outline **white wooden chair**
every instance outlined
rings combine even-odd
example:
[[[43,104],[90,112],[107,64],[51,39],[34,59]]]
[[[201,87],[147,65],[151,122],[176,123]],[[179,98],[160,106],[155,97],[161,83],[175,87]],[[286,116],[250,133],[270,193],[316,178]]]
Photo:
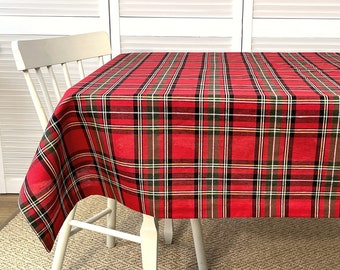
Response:
[[[84,64],[89,59],[98,58],[100,65],[104,65],[104,56],[111,56],[111,49],[108,35],[104,31],[84,34],[53,38],[15,41],[12,44],[12,50],[18,70],[23,71],[36,111],[43,129],[46,127],[48,120],[54,109],[54,105],[58,102],[61,96],[60,85],[60,78],[65,77],[64,90],[72,86],[70,73],[69,71],[71,63],[77,63],[79,76],[76,81],[85,77]],[[63,262],[69,237],[82,229],[86,229],[102,233],[107,235],[107,246],[112,248],[115,244],[115,237],[121,238],[135,242],[140,243],[142,250],[142,260],[144,269],[157,269],[157,251],[158,233],[155,219],[147,215],[143,215],[143,221],[139,236],[130,234],[115,230],[116,216],[116,201],[112,199],[107,199],[107,208],[86,221],[75,220],[74,218],[76,207],[70,212],[59,233],[54,259],[52,265],[52,269],[61,269]],[[200,269],[207,269],[199,220],[191,220],[198,263]],[[169,244],[172,240],[172,220],[166,218],[164,228],[165,242]],[[107,227],[104,227],[92,224],[92,223],[107,215]],[[61,66],[59,74],[56,70],[56,66]],[[32,79],[32,74],[36,74],[37,80]],[[51,87],[55,91],[48,91]],[[48,82],[45,77],[49,77]]]

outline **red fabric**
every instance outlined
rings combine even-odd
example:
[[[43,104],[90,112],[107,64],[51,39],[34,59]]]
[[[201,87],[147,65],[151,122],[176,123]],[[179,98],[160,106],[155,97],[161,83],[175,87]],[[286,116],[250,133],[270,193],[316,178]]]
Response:
[[[287,217],[340,217],[340,118],[339,114],[340,102],[340,53],[132,53],[120,55],[66,92],[51,119],[27,175],[20,194],[20,208],[48,250],[52,247],[55,238],[65,217],[78,201],[88,196],[97,194],[113,198],[134,210],[161,218]]]

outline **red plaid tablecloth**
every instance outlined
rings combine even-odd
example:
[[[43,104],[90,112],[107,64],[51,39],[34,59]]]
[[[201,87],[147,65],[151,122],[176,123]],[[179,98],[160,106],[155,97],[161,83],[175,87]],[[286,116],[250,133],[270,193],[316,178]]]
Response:
[[[160,218],[287,217],[340,217],[340,53],[129,53],[120,55],[67,91],[55,111],[43,136],[20,193],[20,208],[48,250],[52,247],[55,238],[66,216],[76,203],[83,198],[95,194],[111,197],[132,209]]]

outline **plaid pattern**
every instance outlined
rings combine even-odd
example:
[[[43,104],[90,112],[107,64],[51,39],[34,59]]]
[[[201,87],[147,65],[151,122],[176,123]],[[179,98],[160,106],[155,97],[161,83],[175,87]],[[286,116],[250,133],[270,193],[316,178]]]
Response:
[[[98,194],[114,198],[134,210],[161,218],[287,217],[340,217],[340,53],[130,53],[120,55],[67,91],[52,117],[39,146],[20,193],[20,208],[47,249],[50,250],[65,217],[79,200],[93,194]]]

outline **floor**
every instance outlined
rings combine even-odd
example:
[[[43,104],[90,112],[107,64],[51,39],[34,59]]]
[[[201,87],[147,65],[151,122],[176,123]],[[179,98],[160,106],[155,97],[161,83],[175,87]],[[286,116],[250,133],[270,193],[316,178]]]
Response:
[[[0,197],[0,228],[1,228],[3,224],[8,222],[8,220],[14,216],[18,211],[18,194],[1,194]]]

